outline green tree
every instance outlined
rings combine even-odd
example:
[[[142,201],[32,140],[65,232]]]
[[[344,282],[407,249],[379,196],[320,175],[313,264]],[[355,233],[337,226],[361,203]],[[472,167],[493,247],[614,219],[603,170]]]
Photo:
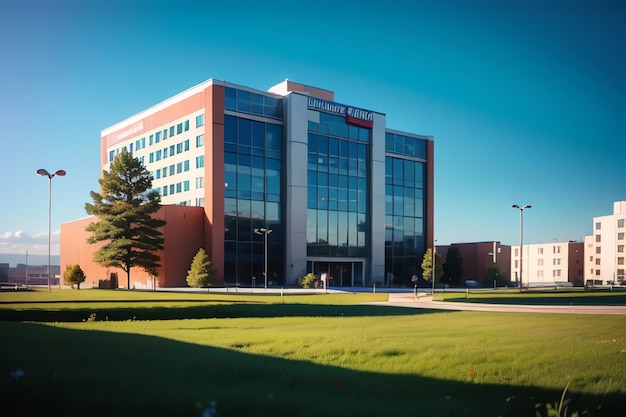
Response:
[[[493,264],[488,267],[487,272],[487,279],[493,282],[494,289],[495,288],[497,284],[501,284],[500,269],[499,265],[495,264]]]
[[[70,285],[77,285],[77,289],[80,289],[80,284],[86,280],[86,277],[83,271],[79,265],[69,265],[64,272],[64,283]]]
[[[186,278],[188,285],[192,287],[198,287],[205,288],[217,286],[218,282],[216,275],[208,256],[203,248],[200,248],[194,258],[192,262]]]
[[[462,265],[463,261],[458,248],[454,246],[451,246],[448,251],[446,256],[446,260],[443,266],[443,270],[448,282],[455,284],[460,284],[461,278],[463,272]]]
[[[433,282],[431,281],[433,274],[433,248],[428,248],[424,255],[422,261],[421,266],[423,273],[422,275],[425,281]],[[440,256],[435,251],[435,283],[440,282],[443,275],[442,260]]]
[[[110,267],[119,267],[127,273],[127,288],[130,289],[130,272],[132,267],[140,267],[152,275],[156,275],[160,258],[155,252],[163,249],[164,238],[160,229],[167,223],[163,220],[151,216],[160,209],[160,194],[152,189],[152,177],[140,160],[124,150],[112,161],[109,172],[103,171],[102,177],[99,181],[101,192],[90,192],[94,204],[86,203],[85,208],[87,213],[97,217],[98,221],[89,224],[86,229],[92,235],[87,239],[87,243],[108,242],[94,253],[94,261]]]

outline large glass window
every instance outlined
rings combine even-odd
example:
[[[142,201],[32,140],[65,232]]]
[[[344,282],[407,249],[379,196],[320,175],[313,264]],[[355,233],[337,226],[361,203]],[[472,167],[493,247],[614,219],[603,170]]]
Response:
[[[418,259],[425,249],[424,224],[424,198],[423,181],[425,166],[424,162],[387,156],[385,160],[385,211],[386,215],[385,228],[385,263],[386,273],[391,273],[399,283],[408,282],[412,275],[418,275],[420,266]],[[403,139],[402,144],[406,144]]]
[[[394,153],[411,157],[426,159],[426,139],[418,138],[387,132],[386,135],[385,148],[386,152]]]
[[[284,282],[282,275],[283,256],[282,241],[281,191],[282,187],[282,126],[243,118],[226,114],[224,124],[225,151],[224,156],[225,201],[225,281],[251,285],[253,275],[258,285],[263,285],[264,251],[264,236],[254,233],[262,228],[273,230],[268,235],[268,282]],[[260,98],[253,95],[251,105],[259,111]]]
[[[367,244],[369,225],[367,220],[369,192],[367,177],[368,145],[360,141],[369,142],[369,129],[348,125],[344,118],[320,112],[320,123],[309,122],[307,167],[308,171],[307,196],[307,255],[312,256],[363,257],[367,256]],[[359,135],[360,129],[365,131],[367,135]]]
[[[282,120],[282,99],[268,96],[243,90],[236,89],[231,87],[225,87],[225,109],[246,114],[250,114],[275,119]]]

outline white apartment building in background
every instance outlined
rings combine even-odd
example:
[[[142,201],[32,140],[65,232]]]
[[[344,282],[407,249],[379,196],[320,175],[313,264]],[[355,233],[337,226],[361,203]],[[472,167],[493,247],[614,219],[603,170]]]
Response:
[[[561,285],[565,283],[570,283],[575,286],[583,285],[584,246],[582,242],[554,242],[535,244],[523,245],[521,258],[519,246],[511,246],[511,282],[519,284],[520,280],[520,262],[523,262],[521,282],[524,287],[532,286]]]
[[[626,201],[614,202],[613,214],[593,218],[593,235],[585,237],[585,285],[597,285],[617,283],[625,279],[626,258]]]

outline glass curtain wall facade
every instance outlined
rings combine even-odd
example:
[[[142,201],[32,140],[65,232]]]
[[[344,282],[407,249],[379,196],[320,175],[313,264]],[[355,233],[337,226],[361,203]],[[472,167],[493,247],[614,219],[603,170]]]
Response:
[[[385,143],[386,156],[385,163],[385,265],[386,279],[400,285],[410,283],[412,275],[421,276],[421,263],[426,244],[425,229],[425,187],[424,180],[426,172],[426,140],[409,136],[387,132]]]
[[[268,284],[283,284],[283,219],[282,195],[283,185],[283,154],[282,99],[249,92],[244,90],[227,87],[225,93],[224,144],[224,177],[225,181],[224,204],[225,227],[224,244],[224,276],[236,285],[264,285],[265,255],[267,250]],[[254,231],[262,228],[272,230],[267,236],[268,245],[266,249],[264,235]]]
[[[371,129],[347,124],[345,117],[320,112],[319,123],[308,121],[307,185],[307,257],[309,261],[308,270],[317,274],[326,273],[334,279],[333,285],[341,286],[360,285],[363,277],[363,262],[358,260],[368,257],[369,221],[369,171],[368,166],[371,137]]]

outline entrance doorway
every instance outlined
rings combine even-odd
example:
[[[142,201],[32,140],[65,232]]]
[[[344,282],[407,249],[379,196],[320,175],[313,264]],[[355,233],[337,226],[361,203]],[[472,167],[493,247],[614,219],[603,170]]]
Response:
[[[313,261],[313,273],[318,276],[321,276],[325,272],[330,280],[329,279],[328,286],[345,287],[364,286],[363,267],[363,262],[329,262]]]

